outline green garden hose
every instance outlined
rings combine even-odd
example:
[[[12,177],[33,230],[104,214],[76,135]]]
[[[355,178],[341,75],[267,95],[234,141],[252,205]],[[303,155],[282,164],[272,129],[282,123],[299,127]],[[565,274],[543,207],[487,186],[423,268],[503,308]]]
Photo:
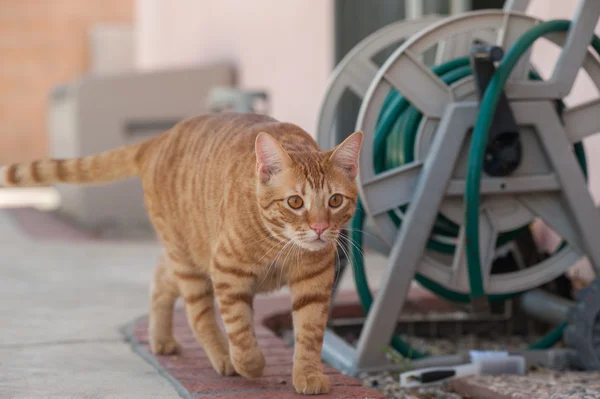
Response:
[[[465,195],[465,222],[467,241],[466,249],[470,291],[470,295],[450,290],[427,278],[418,274],[414,277],[420,284],[443,298],[456,302],[468,302],[475,298],[485,298],[479,252],[479,194],[481,171],[488,133],[502,89],[516,63],[537,39],[549,33],[569,30],[570,21],[556,20],[541,23],[522,35],[506,53],[482,98],[469,154]],[[380,173],[414,160],[414,145],[419,123],[422,117],[419,111],[413,106],[397,91],[392,90],[384,102],[375,131],[373,156],[375,172]],[[362,231],[365,213],[359,198],[356,212],[351,222],[351,237],[355,244],[351,250],[355,283],[360,300],[366,312],[370,309],[373,300],[366,277],[362,252]],[[445,253],[453,253],[456,248],[451,241],[457,237],[459,227],[442,215],[438,215],[427,244],[428,249]],[[432,72],[448,85],[472,74],[468,57],[456,59],[432,68]],[[567,323],[563,323],[529,348],[538,349],[552,347],[561,337]],[[394,336],[391,343],[393,348],[406,357],[415,359],[428,356],[412,348],[398,336]],[[516,238],[527,225],[498,236],[497,247]],[[587,178],[585,154],[581,143],[575,143],[574,149],[583,172]],[[487,299],[491,301],[501,301],[521,293],[515,292],[501,295],[489,295]],[[388,214],[397,227],[401,226],[401,218],[393,211]],[[600,39],[594,35],[592,46],[600,55]],[[533,81],[541,79],[532,71],[529,76]],[[404,206],[399,213],[407,211]],[[561,245],[559,251],[567,245]]]

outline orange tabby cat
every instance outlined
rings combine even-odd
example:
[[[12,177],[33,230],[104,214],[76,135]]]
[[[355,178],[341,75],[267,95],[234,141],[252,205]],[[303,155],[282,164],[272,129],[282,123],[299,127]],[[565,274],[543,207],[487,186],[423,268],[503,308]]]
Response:
[[[321,350],[334,277],[335,244],[340,231],[353,215],[358,194],[355,180],[363,134],[355,132],[334,150],[322,152],[312,138],[298,126],[279,122],[267,116],[250,114],[217,114],[187,119],[156,138],[137,144],[78,159],[36,161],[29,164],[14,164],[0,169],[0,185],[23,186],[56,183],[99,183],[139,175],[142,182],[147,210],[165,249],[155,272],[151,289],[150,338],[152,350],[158,354],[173,354],[181,348],[171,332],[175,299],[182,296],[189,323],[198,341],[204,348],[215,370],[222,375],[239,374],[248,378],[262,376],[265,361],[253,331],[253,298],[256,293],[274,290],[286,284],[291,288],[295,343],[293,383],[298,393],[313,394],[329,392],[329,379],[322,371]],[[217,324],[214,305],[215,296],[224,322],[227,339]]]

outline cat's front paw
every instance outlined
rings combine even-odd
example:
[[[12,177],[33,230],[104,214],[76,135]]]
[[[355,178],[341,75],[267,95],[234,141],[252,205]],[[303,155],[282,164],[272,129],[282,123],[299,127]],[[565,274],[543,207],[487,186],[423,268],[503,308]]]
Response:
[[[266,362],[262,352],[258,346],[255,346],[248,350],[235,349],[231,348],[231,359],[234,367],[237,373],[249,379],[257,378],[262,376]]]
[[[155,355],[172,355],[176,354],[181,353],[181,346],[178,342],[174,337],[162,337],[160,338],[151,338],[150,344],[152,351]]]
[[[293,379],[294,387],[298,393],[302,394],[313,395],[328,393],[330,388],[329,381],[329,377],[321,372],[316,372],[294,372]]]
[[[209,357],[209,358],[214,369],[219,375],[224,376],[232,376],[236,374],[236,371],[232,363],[228,353],[224,354],[215,358]]]

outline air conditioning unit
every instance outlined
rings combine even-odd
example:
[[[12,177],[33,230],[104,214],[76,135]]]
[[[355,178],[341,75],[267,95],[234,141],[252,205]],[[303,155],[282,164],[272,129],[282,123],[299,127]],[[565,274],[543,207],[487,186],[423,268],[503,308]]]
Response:
[[[91,75],[74,82],[57,87],[50,96],[49,123],[50,155],[55,158],[69,158],[89,155],[144,140],[162,133],[184,118],[198,114],[208,112],[209,94],[214,87],[235,87],[235,69],[229,64],[215,64],[196,68],[145,72],[129,72],[105,75]],[[61,200],[59,214],[66,216],[79,226],[101,233],[124,234],[152,231],[145,209],[140,181],[136,178],[103,185],[57,185]]]

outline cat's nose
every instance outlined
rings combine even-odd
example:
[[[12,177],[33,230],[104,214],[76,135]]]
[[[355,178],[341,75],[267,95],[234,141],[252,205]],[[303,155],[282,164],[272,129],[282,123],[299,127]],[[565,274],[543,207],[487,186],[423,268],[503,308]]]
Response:
[[[317,233],[317,234],[320,238],[321,234],[330,226],[325,222],[318,222],[310,224],[310,228]]]

